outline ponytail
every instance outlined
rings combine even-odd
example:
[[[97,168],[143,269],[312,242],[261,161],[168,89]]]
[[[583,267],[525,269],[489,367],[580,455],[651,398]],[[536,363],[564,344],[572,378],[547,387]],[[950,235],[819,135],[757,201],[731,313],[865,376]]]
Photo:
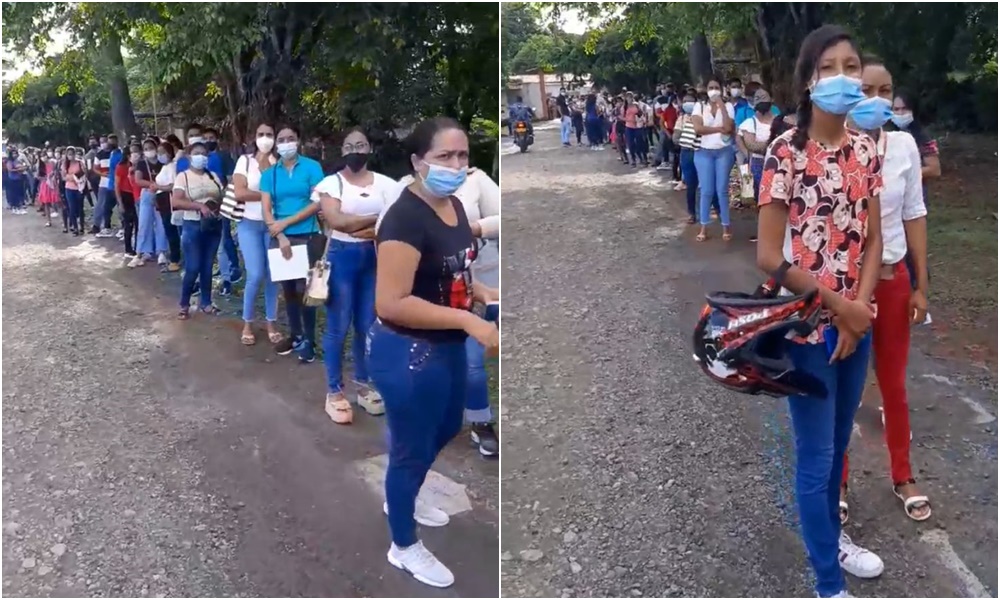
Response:
[[[794,148],[800,151],[804,151],[808,138],[808,129],[811,121],[812,109],[811,97],[808,89],[804,91],[797,108],[796,115],[797,119],[796,124],[796,129],[791,139],[791,143]]]

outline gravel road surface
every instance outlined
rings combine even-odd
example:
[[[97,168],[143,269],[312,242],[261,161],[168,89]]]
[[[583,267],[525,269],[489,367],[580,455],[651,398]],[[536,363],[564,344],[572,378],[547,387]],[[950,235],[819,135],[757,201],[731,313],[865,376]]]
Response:
[[[198,316],[183,324],[175,319],[177,276],[157,274],[155,265],[132,271],[121,267],[120,242],[66,236],[58,228],[45,229],[39,216],[4,214],[2,219],[3,305],[3,595],[8,596],[160,596],[495,597],[498,589],[498,463],[481,460],[464,435],[443,454],[434,469],[465,487],[473,509],[454,516],[448,528],[422,531],[426,545],[456,572],[457,583],[448,591],[428,588],[387,564],[388,534],[378,488],[365,480],[359,462],[384,453],[383,422],[363,415],[349,429],[333,425],[323,411],[325,379],[322,363],[305,366],[274,355],[261,332],[253,349],[239,345],[239,316],[214,319]],[[234,316],[238,302],[223,302]]]

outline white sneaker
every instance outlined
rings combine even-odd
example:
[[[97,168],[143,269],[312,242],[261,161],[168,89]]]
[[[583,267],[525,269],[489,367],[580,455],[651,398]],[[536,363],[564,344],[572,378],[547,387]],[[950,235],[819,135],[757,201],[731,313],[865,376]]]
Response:
[[[883,561],[877,555],[870,551],[854,544],[848,535],[842,531],[839,542],[839,561],[842,568],[850,574],[860,578],[875,578],[882,574],[884,567]]]
[[[145,262],[141,255],[135,255],[128,264],[128,268],[132,268],[144,266]]]
[[[50,211],[50,217],[54,218],[60,216],[60,213],[56,211],[52,211],[51,213]]]
[[[420,524],[429,527],[441,527],[446,525],[450,522],[450,518],[448,514],[439,508],[432,506],[423,501],[418,499],[415,504],[414,519]],[[388,516],[388,507],[387,502],[383,502],[383,512]]]
[[[158,257],[157,260],[157,264],[160,266],[167,265],[168,263],[169,262],[165,252],[161,252]]]
[[[427,585],[439,588],[446,588],[454,584],[454,576],[451,571],[438,560],[420,541],[405,548],[400,548],[392,544],[387,555],[388,562],[397,568],[407,571],[417,580]]]
[[[362,408],[370,415],[375,416],[379,416],[385,414],[385,408],[383,400],[379,393],[371,387],[364,386],[364,392],[359,392],[357,396],[357,404]]]
[[[845,590],[843,590],[832,596],[830,597],[833,598],[853,598],[855,597]]]
[[[95,237],[102,238],[108,238],[116,236],[110,229],[102,229],[97,233]]]
[[[120,240],[124,240],[124,231],[122,230],[118,230],[114,235],[116,238]]]

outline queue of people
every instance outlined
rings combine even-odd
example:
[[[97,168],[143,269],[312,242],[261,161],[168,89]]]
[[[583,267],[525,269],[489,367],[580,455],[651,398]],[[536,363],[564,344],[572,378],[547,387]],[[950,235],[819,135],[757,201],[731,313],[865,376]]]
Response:
[[[911,329],[927,317],[927,240],[925,179],[940,174],[936,145],[915,122],[912,100],[897,89],[891,72],[878,57],[862,55],[852,37],[841,27],[825,24],[803,40],[794,74],[795,91],[800,99],[794,113],[771,115],[769,96],[755,92],[752,117],[736,127],[750,161],[759,206],[757,264],[770,280],[753,295],[721,294],[712,298],[702,317],[696,337],[696,355],[708,376],[733,389],[788,397],[796,458],[795,487],[803,540],[816,578],[816,593],[821,597],[849,597],[843,571],[862,579],[880,576],[885,566],[879,555],[854,543],[841,527],[849,520],[847,450],[871,361],[881,393],[886,443],[890,460],[889,487],[907,518],[920,522],[932,518],[932,502],[916,482],[911,464],[906,375]],[[705,137],[732,130],[735,110],[716,101],[694,129],[704,144]],[[719,336],[725,330],[739,329],[739,336]]]
[[[61,169],[68,194],[38,201],[63,208],[69,232],[82,234],[81,193],[97,189],[91,233],[110,232],[114,207],[118,206],[127,265],[135,269],[157,259],[167,272],[183,271],[178,288],[180,320],[215,316],[213,276],[217,264],[224,278],[219,292],[232,293],[231,285],[245,276],[240,342],[247,347],[256,345],[257,300],[263,295],[266,338],[277,355],[295,355],[303,365],[316,361],[318,311],[326,310],[326,328],[322,338],[326,383],[324,410],[334,423],[345,427],[355,421],[354,405],[372,417],[385,416],[389,442],[384,508],[392,537],[387,561],[429,586],[448,587],[455,577],[420,541],[416,524],[435,528],[449,523],[448,513],[416,499],[437,454],[469,423],[471,440],[484,457],[500,453],[489,402],[485,357],[496,353],[499,345],[499,289],[480,280],[499,277],[477,259],[484,245],[499,239],[499,187],[486,173],[469,166],[469,138],[460,123],[446,117],[420,122],[407,140],[413,174],[396,181],[370,168],[372,144],[362,129],[348,130],[342,139],[340,168],[326,174],[319,162],[301,153],[302,135],[296,126],[262,123],[256,128],[252,151],[233,159],[219,149],[217,131],[194,124],[187,127],[185,143],[175,136],[137,140],[121,153],[115,135],[93,139],[94,160],[81,163],[71,148]],[[272,282],[275,261],[291,260],[299,251],[308,254],[308,276]],[[26,166],[13,148],[5,161],[5,190],[12,207],[20,207],[18,191],[10,182],[26,173]],[[353,370],[349,384],[345,380],[343,354],[350,330]],[[283,298],[287,333],[278,323],[279,289]]]

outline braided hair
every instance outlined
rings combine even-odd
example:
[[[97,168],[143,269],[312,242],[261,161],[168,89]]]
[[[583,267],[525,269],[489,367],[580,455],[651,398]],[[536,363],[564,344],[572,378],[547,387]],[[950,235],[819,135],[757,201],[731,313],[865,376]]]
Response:
[[[812,112],[811,94],[808,88],[812,81],[817,69],[817,63],[824,52],[839,43],[845,41],[856,47],[852,38],[846,30],[836,25],[824,25],[809,33],[802,42],[794,73],[794,86],[801,94],[796,112],[797,120],[796,129],[791,141],[792,146],[799,151],[804,150],[808,139],[808,131],[811,120]]]

